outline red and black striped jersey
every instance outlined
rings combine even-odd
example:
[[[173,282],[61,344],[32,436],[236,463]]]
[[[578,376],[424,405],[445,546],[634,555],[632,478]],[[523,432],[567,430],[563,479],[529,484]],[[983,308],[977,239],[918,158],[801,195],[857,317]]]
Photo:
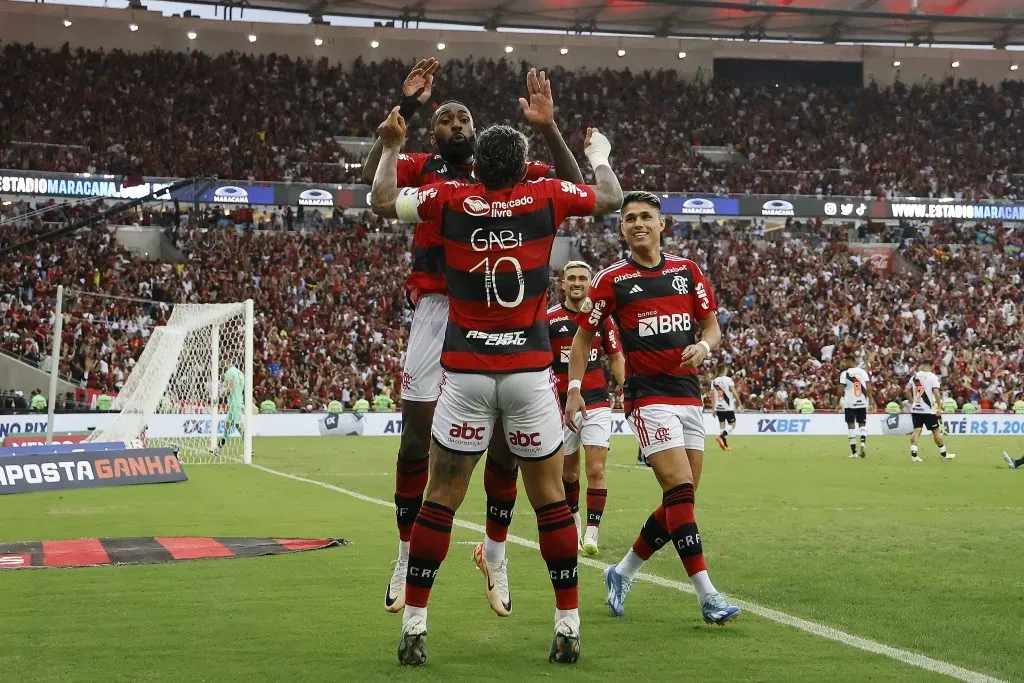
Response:
[[[625,408],[653,404],[703,405],[697,370],[680,368],[682,351],[696,341],[700,321],[715,312],[716,305],[711,286],[694,261],[663,253],[660,265],[650,269],[626,258],[601,271],[594,277],[589,293],[592,309],[587,313],[580,313],[578,319],[581,326],[592,331],[598,330],[606,316],[612,316],[619,327],[626,364]]]
[[[601,351],[610,356],[622,352],[618,333],[612,320],[606,316],[599,330],[594,336],[585,374],[582,380],[581,393],[587,407],[606,407],[610,406],[605,373],[600,358]],[[552,369],[556,376],[558,391],[564,406],[567,391],[569,360],[572,343],[578,327],[576,319],[577,313],[567,308],[563,303],[547,309],[547,319],[553,355]]]
[[[414,307],[421,296],[428,294],[446,294],[443,251],[438,224],[420,223],[414,228],[411,272],[406,283],[407,294]],[[448,181],[462,181],[469,185],[475,183],[471,166],[455,166],[436,153],[401,153],[398,160],[397,183],[399,187],[419,187],[430,184]],[[554,168],[538,161],[528,162],[527,180],[546,177]]]
[[[502,374],[546,369],[552,364],[545,305],[549,274],[549,258],[557,226],[568,216],[591,215],[597,198],[589,187],[549,178],[518,183],[515,187],[489,191],[481,184],[467,185],[457,181],[401,190],[395,204],[399,218],[411,222],[436,222],[440,227],[445,263],[445,273],[449,302],[449,319],[440,361],[443,368],[458,372]]]

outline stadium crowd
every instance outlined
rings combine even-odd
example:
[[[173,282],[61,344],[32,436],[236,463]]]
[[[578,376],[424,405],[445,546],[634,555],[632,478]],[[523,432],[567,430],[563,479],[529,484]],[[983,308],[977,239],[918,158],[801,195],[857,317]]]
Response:
[[[407,235],[371,235],[367,226],[356,222],[343,229],[314,232],[254,232],[225,227],[199,239],[189,228],[168,228],[168,234],[186,258],[181,264],[159,263],[134,256],[120,247],[109,228],[84,229],[75,238],[40,244],[0,263],[0,349],[46,369],[56,284],[91,293],[153,300],[152,304],[71,293],[66,297],[61,374],[82,387],[115,392],[130,372],[152,329],[166,320],[171,308],[163,302],[225,302],[253,298],[257,310],[254,391],[257,400],[274,399],[282,409],[319,408],[334,397],[350,405],[359,398],[372,399],[383,387],[395,385],[408,323],[403,284],[410,257]],[[11,225],[0,227],[0,250],[53,225]],[[11,204],[2,212],[9,217],[26,211],[23,205]]]
[[[625,187],[663,191],[913,196],[1018,197],[1024,164],[1015,149],[1024,131],[1024,84],[1008,81],[998,88],[965,80],[886,88],[759,87],[684,80],[674,71],[568,70],[552,69],[561,127],[572,149],[580,151],[586,126],[597,121],[613,141],[615,166]],[[201,173],[236,179],[359,182],[359,159],[350,158],[334,136],[370,136],[398,97],[410,64],[394,60],[346,65],[278,55],[258,56],[230,53],[215,57],[200,53],[47,50],[9,43],[0,49],[0,72],[9,76],[0,97],[0,167],[25,169],[183,177]],[[529,132],[516,103],[528,66],[524,61],[446,60],[435,76],[434,103],[453,98],[469,103],[479,125],[513,121]],[[713,164],[695,151],[701,145],[732,147],[739,163]],[[409,149],[424,148],[426,115],[410,124]]]
[[[665,239],[666,249],[694,259],[708,272],[718,295],[725,341],[704,379],[727,367],[733,370],[742,405],[753,410],[785,410],[796,397],[810,398],[819,408],[834,408],[840,362],[847,351],[858,353],[876,380],[876,404],[901,397],[908,369],[922,357],[934,360],[947,388],[960,404],[973,399],[982,408],[998,409],[1024,390],[1024,283],[1021,278],[1024,232],[996,224],[971,227],[945,222],[881,232],[875,237],[899,241],[894,274],[878,273],[848,248],[845,231],[813,222],[766,232],[762,223],[671,223]],[[399,396],[401,363],[410,312],[405,306],[403,284],[410,258],[407,234],[372,234],[372,223],[353,222],[319,231],[254,231],[225,227],[203,236],[172,223],[165,231],[185,257],[181,264],[162,264],[139,258],[120,248],[108,228],[83,231],[73,239],[38,246],[0,264],[0,348],[47,369],[53,295],[58,282],[82,291],[168,302],[256,301],[255,398],[275,400],[281,409],[320,408],[334,398],[349,407],[359,398],[371,399],[387,385]],[[73,294],[67,298],[61,373],[85,388],[115,391],[130,371],[153,326],[166,320],[169,306]],[[613,219],[600,226],[575,223],[564,226],[585,260],[599,267],[620,258],[622,246]],[[51,207],[28,222],[6,223],[0,233],[0,249],[50,225],[64,214]],[[27,213],[28,206],[16,202],[0,211],[6,218]],[[80,216],[99,207],[83,203],[71,211]]]
[[[667,249],[692,259],[708,273],[715,288],[724,336],[721,348],[705,367],[705,387],[719,372],[732,371],[741,403],[751,410],[787,410],[795,398],[810,398],[818,408],[838,408],[838,379],[846,353],[855,353],[874,379],[875,401],[879,408],[891,400],[903,402],[907,378],[920,360],[932,360],[947,392],[961,405],[970,400],[983,409],[1005,410],[1024,389],[1024,232],[997,225],[973,229],[948,223],[938,223],[899,243],[891,275],[874,270],[864,255],[853,253],[838,235],[803,225],[768,233],[743,233],[733,224],[675,225],[666,239]],[[609,264],[622,256],[623,244],[611,225],[583,245],[583,257],[595,264]],[[995,246],[978,248],[979,233]]]

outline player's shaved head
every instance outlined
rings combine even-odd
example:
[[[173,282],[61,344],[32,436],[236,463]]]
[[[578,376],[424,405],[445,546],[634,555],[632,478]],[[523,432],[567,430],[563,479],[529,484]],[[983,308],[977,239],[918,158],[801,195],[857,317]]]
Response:
[[[489,190],[511,187],[525,178],[528,143],[526,137],[515,128],[504,125],[496,125],[488,128],[479,135],[474,156],[477,176]]]
[[[437,148],[439,153],[445,160],[455,164],[464,164],[470,161],[473,156],[476,138],[472,116],[467,107],[463,103],[455,101],[446,101],[435,110],[431,118],[431,141]]]

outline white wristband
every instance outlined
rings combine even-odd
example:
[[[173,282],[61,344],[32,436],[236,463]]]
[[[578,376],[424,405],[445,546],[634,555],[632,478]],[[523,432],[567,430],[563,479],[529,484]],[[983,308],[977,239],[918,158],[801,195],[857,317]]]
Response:
[[[698,342],[699,344],[704,346],[707,351],[708,355],[710,354],[712,349],[711,348],[709,343],[704,340],[702,340]]]
[[[568,383],[567,391],[571,391],[571,390],[575,389],[579,390],[581,388],[582,384],[581,380],[576,379],[574,380],[570,380]]]
[[[608,166],[610,169],[610,164],[608,156],[597,152],[593,152],[587,155],[588,160],[591,166],[595,171],[600,166]]]

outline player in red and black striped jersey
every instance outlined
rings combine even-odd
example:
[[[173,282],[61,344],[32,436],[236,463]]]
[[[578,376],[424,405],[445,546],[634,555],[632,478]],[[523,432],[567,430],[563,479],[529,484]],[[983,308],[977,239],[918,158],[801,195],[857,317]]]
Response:
[[[551,352],[547,329],[545,304],[551,246],[558,226],[566,216],[604,214],[617,208],[622,193],[607,161],[611,145],[599,132],[588,131],[585,151],[594,168],[597,186],[586,186],[550,179],[525,182],[527,142],[521,132],[507,126],[494,126],[478,136],[474,170],[481,184],[446,183],[398,191],[397,156],[406,128],[396,108],[378,130],[385,147],[370,196],[376,213],[409,221],[439,220],[444,247],[450,311],[441,361],[445,371],[433,424],[429,478],[424,502],[413,529],[399,659],[405,665],[425,662],[427,603],[436,574],[448,550],[454,513],[464,498],[473,469],[483,451],[497,419],[501,418],[510,451],[517,455],[525,486],[537,514],[540,551],[546,562],[556,597],[555,627],[549,659],[559,662],[575,662],[579,655],[579,627],[576,536],[561,480],[561,416],[550,370]]]
[[[697,369],[721,338],[714,296],[709,282],[694,261],[662,253],[659,241],[665,226],[658,197],[645,191],[626,194],[621,212],[621,232],[630,249],[630,256],[597,273],[579,317],[579,327],[570,352],[570,387],[566,405],[566,424],[574,429],[577,412],[587,418],[587,410],[580,388],[593,338],[607,316],[613,317],[620,331],[626,362],[624,405],[629,422],[640,443],[642,455],[655,472],[663,490],[663,501],[646,522],[636,543],[623,560],[605,571],[608,604],[614,616],[623,615],[623,602],[640,567],[660,545],[671,539],[695,588],[705,622],[722,624],[738,615],[740,610],[714,589],[708,574],[694,514],[695,492],[701,470],[704,447],[703,405]]]
[[[403,365],[401,400],[403,427],[396,466],[396,519],[400,537],[398,558],[385,594],[385,609],[391,613],[403,610],[409,544],[412,527],[419,510],[427,480],[429,436],[441,378],[440,353],[449,311],[444,271],[444,250],[437,222],[419,222],[413,231],[412,271],[407,281],[407,296],[415,308]],[[399,154],[397,169],[398,187],[418,187],[443,181],[473,182],[473,152],[476,139],[474,121],[466,105],[450,100],[439,105],[430,117],[430,142],[437,152]],[[489,448],[484,480],[487,503],[487,538],[497,541],[474,550],[474,558],[484,574],[494,568],[496,590],[487,592],[493,609],[501,616],[509,615],[511,607],[504,581],[504,543],[515,503],[517,470],[503,439],[495,438]],[[527,181],[554,175],[573,182],[583,182],[579,168],[554,123],[550,87],[544,73],[530,72],[526,82],[533,101],[535,93],[547,94],[546,101],[531,107],[526,117],[547,142],[555,162],[555,169],[537,160],[527,163]],[[420,59],[404,82],[400,112],[406,119],[430,99],[437,59]],[[378,138],[363,166],[364,181],[372,184],[384,143]]]
[[[566,429],[564,433],[564,449],[563,482],[569,507],[573,514],[579,535],[582,555],[592,557],[598,554],[599,530],[607,500],[605,469],[611,429],[611,410],[605,370],[601,358],[603,352],[618,386],[624,383],[624,360],[618,332],[610,318],[606,317],[601,328],[595,333],[582,382],[581,391],[589,416],[576,431]],[[589,265],[581,261],[571,261],[564,266],[562,284],[564,301],[548,310],[548,323],[553,355],[552,368],[555,374],[562,405],[564,405],[567,390],[569,357],[573,339],[578,326],[576,318],[589,290],[592,272]],[[580,448],[582,442],[587,476],[587,523],[584,531],[579,511],[580,487]]]

